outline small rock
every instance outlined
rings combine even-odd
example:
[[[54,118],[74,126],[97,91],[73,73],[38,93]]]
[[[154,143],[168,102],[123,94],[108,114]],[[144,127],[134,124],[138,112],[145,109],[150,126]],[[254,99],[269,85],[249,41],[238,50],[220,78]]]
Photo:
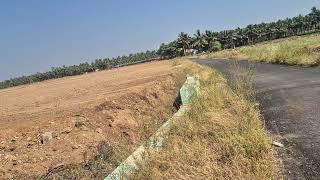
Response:
[[[285,146],[281,143],[276,141],[274,141],[273,140],[272,145],[279,147],[283,147]]]
[[[0,150],[2,150],[6,148],[5,144],[0,144]]]
[[[83,126],[85,126],[85,122],[83,121],[79,121],[75,122],[75,127],[79,128]]]
[[[97,128],[96,131],[97,132],[101,134],[102,133],[103,133],[102,129],[101,128]]]
[[[10,148],[9,146],[9,150],[12,152],[17,148],[15,146],[11,146]]]
[[[67,134],[71,132],[72,130],[72,128],[70,127],[68,127],[66,128],[61,132]]]
[[[78,149],[79,147],[79,145],[74,145],[73,144],[72,149]]]
[[[48,143],[53,139],[53,135],[52,132],[46,132],[42,134],[41,137],[41,143],[44,144]]]
[[[52,138],[57,138],[58,136],[59,135],[55,132],[52,132]]]
[[[32,142],[28,142],[27,144],[27,148],[29,148],[35,144],[35,143],[31,141]]]
[[[17,160],[16,156],[12,155],[6,155],[4,158],[7,160],[12,161],[16,161]]]
[[[32,139],[33,138],[29,137],[28,136],[27,141],[31,141]]]
[[[84,131],[88,131],[90,129],[88,127],[84,126],[83,125],[80,129]]]
[[[8,173],[1,173],[4,174],[3,179],[14,179],[14,176],[12,174]]]
[[[128,132],[124,131],[122,133],[127,136],[130,136]]]

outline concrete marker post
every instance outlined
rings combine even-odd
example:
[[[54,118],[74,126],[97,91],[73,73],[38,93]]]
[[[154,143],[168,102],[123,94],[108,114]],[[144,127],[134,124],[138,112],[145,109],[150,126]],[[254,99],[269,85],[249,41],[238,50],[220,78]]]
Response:
[[[123,162],[110,174],[104,180],[125,180],[129,179],[131,175],[132,175],[139,169],[139,165],[143,164],[145,153],[147,153],[147,150],[156,150],[160,149],[163,145],[166,137],[168,133],[172,126],[173,122],[177,120],[184,115],[187,110],[187,106],[191,103],[192,98],[200,94],[200,84],[198,79],[192,76],[188,76],[186,81],[180,90],[180,93],[182,104],[179,110],[166,122],[158,129],[154,135],[150,137],[150,138],[146,144],[142,145],[137,149]]]

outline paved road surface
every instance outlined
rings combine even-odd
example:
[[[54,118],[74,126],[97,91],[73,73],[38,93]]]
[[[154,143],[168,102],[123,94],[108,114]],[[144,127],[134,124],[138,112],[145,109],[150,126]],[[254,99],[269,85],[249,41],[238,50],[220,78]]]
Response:
[[[320,68],[316,67],[312,68],[308,68],[269,64],[263,63],[253,63],[241,60],[238,64],[245,67],[253,67],[255,70],[255,87],[257,94],[257,99],[260,104],[260,109],[264,117],[267,129],[273,134],[280,137],[280,141],[285,145],[285,148],[277,148],[280,156],[284,163],[285,169],[285,173],[288,179],[320,179]],[[212,67],[222,72],[228,79],[233,72],[230,67],[234,66],[235,62],[230,60],[194,60],[195,62]]]

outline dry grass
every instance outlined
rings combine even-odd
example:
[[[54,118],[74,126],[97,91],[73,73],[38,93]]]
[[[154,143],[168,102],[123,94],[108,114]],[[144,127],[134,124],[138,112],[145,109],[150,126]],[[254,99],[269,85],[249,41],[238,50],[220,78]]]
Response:
[[[151,152],[147,155],[147,161],[133,179],[276,179],[281,178],[276,174],[278,173],[277,162],[274,157],[270,142],[262,123],[260,114],[256,106],[251,92],[245,91],[251,88],[250,81],[251,77],[245,76],[234,79],[241,82],[235,83],[233,90],[228,86],[224,78],[218,73],[209,68],[198,65],[188,61],[179,61],[183,66],[186,72],[193,75],[198,74],[201,78],[201,94],[199,98],[193,100],[193,104],[189,112],[179,122],[175,123],[169,135],[166,145],[161,151]]]
[[[207,58],[217,58],[240,59],[247,59],[279,64],[298,65],[314,66],[320,64],[320,34],[313,34],[299,37],[295,37],[284,39],[276,40],[268,42],[262,43],[252,46],[247,46],[239,48],[229,50],[225,50],[213,53],[201,55],[198,57]]]

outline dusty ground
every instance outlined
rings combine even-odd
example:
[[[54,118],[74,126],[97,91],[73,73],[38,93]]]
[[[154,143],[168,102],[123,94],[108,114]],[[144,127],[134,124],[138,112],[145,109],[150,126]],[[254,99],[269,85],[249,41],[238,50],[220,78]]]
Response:
[[[175,99],[178,95],[178,89],[182,80],[178,81],[171,61],[161,61],[87,74],[79,76],[47,81],[35,84],[0,90],[0,178],[48,178],[67,178],[92,177],[101,178],[109,172],[149,135],[166,120],[169,115],[173,112]]]
[[[246,61],[239,61],[237,64],[244,67],[252,66],[255,70],[256,78],[255,78],[257,98],[261,112],[264,117],[268,129],[274,136],[274,138],[284,144],[284,148],[276,148],[284,165],[284,174],[287,179],[319,179],[320,173],[320,112],[319,108],[320,102],[320,68],[316,67],[308,68],[293,66],[278,65],[263,63],[253,63]],[[231,60],[197,60],[196,62],[216,68],[230,79],[232,73],[230,70],[235,62]]]

